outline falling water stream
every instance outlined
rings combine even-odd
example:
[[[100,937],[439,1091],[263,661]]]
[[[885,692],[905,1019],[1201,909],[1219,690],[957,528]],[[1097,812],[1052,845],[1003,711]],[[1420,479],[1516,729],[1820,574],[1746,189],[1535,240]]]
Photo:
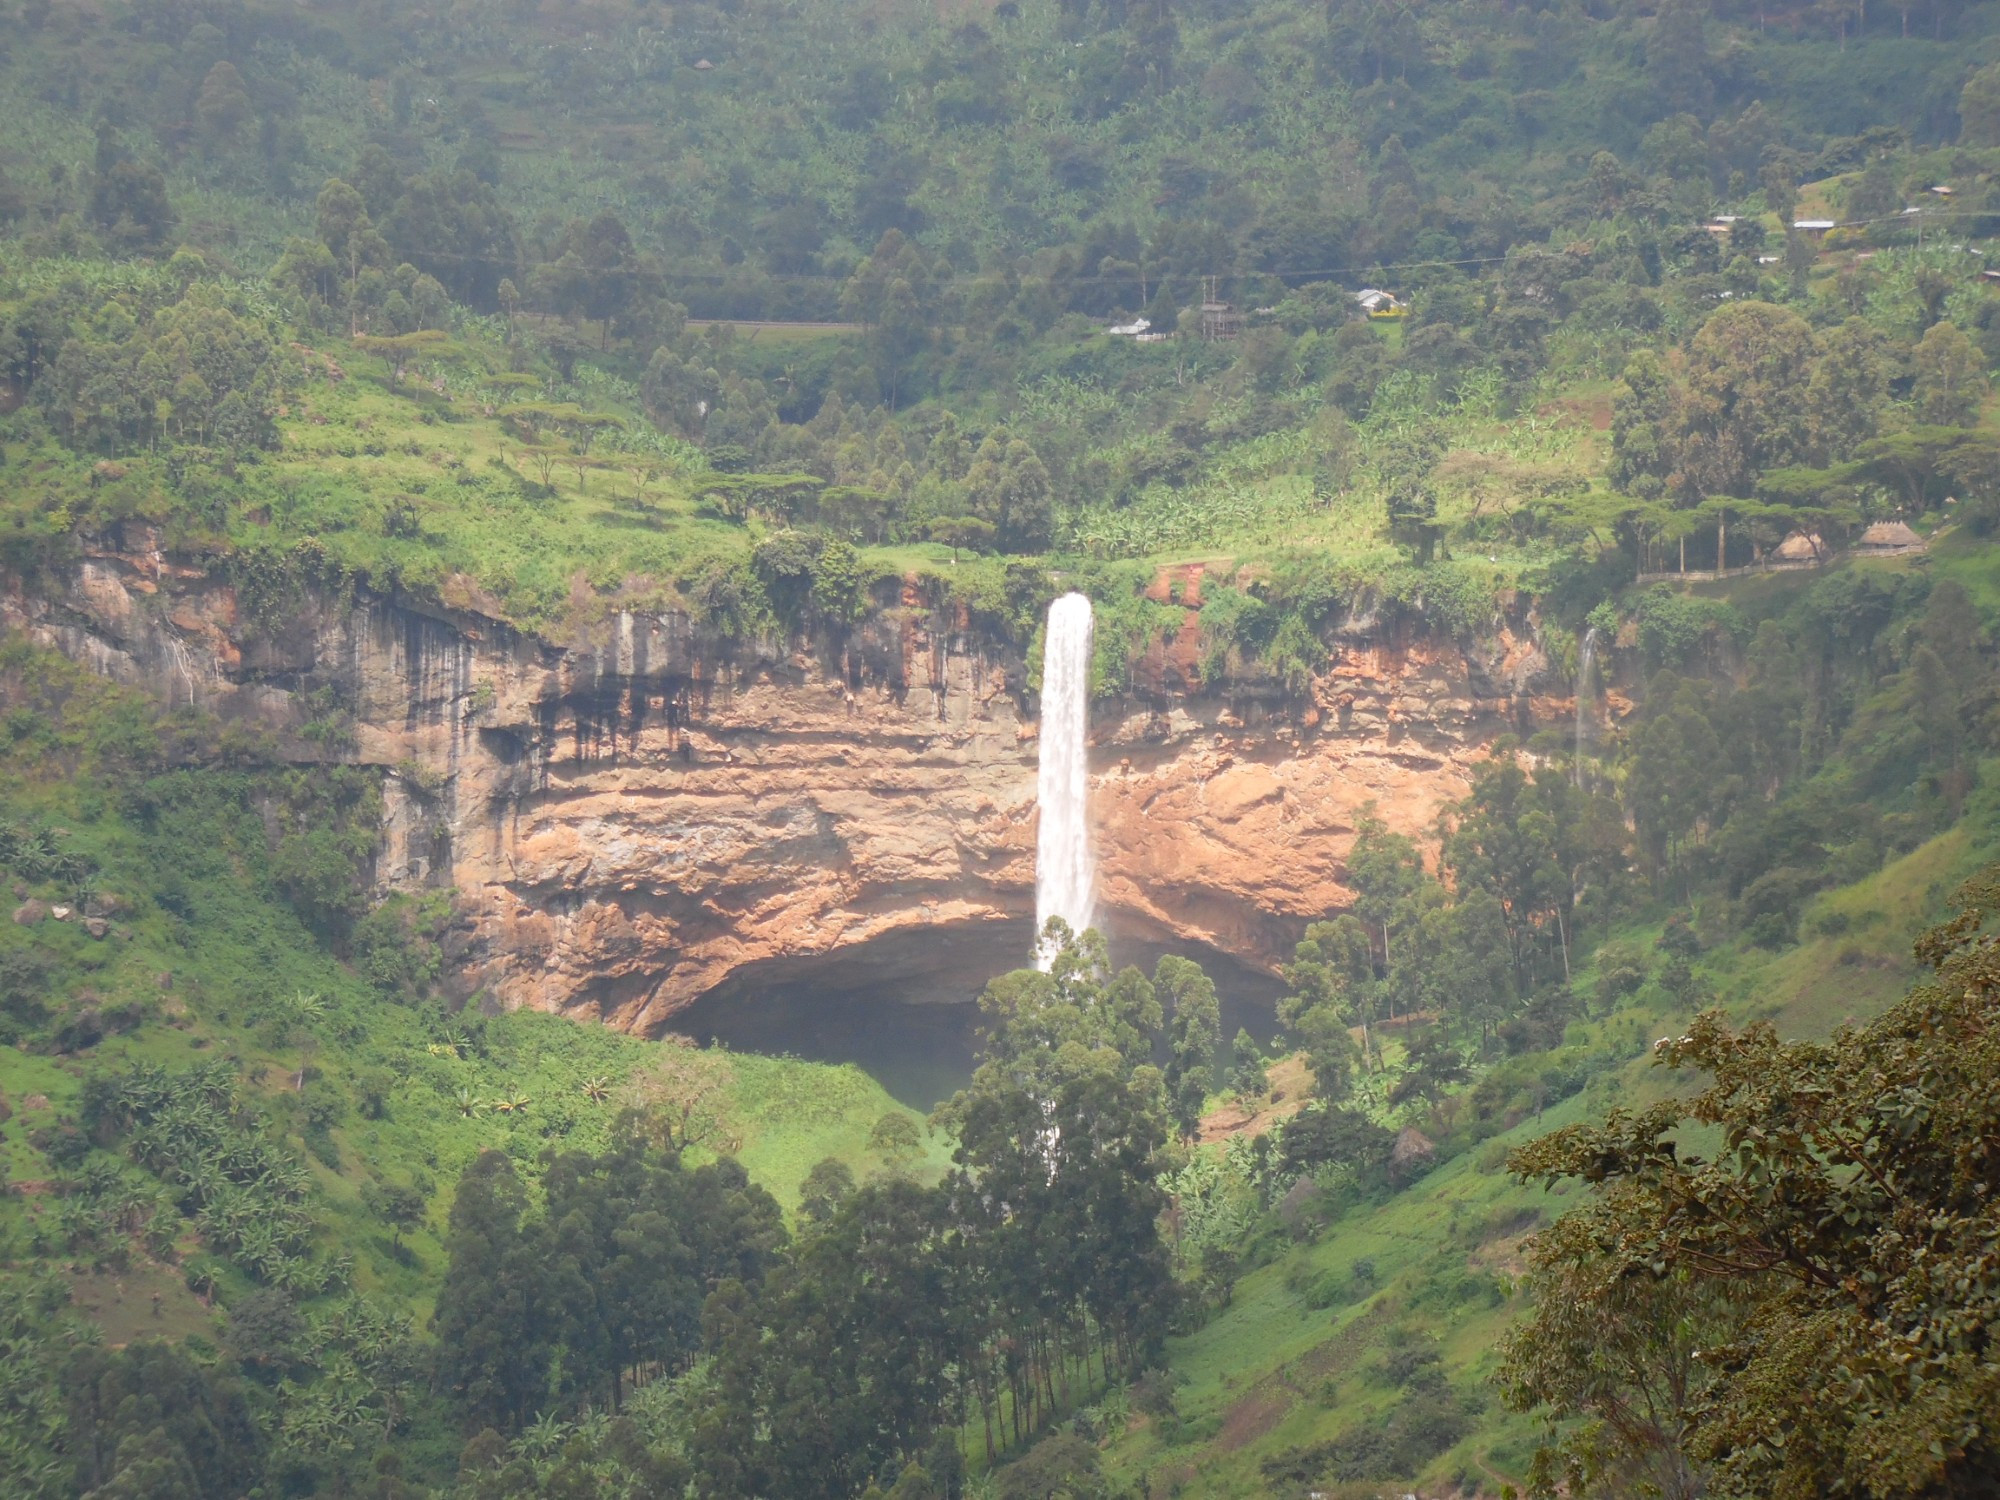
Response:
[[[1060,916],[1075,933],[1092,926],[1095,900],[1095,865],[1088,811],[1087,739],[1089,704],[1089,672],[1093,643],[1093,613],[1088,597],[1072,592],[1055,599],[1050,607],[1046,626],[1042,680],[1038,784],[1039,829],[1036,874],[1036,929],[1038,935],[1051,917]],[[1037,963],[1046,969],[1053,956],[1038,950]]]
[[[788,1051],[815,1061],[856,1064],[911,1107],[928,1110],[963,1086],[978,1062],[976,997],[985,982],[1020,963],[1025,920],[912,926],[828,953],[779,957],[751,963],[675,1017],[675,1027],[702,1041],[720,1040],[737,1051]],[[1052,603],[1045,632],[1039,745],[1036,933],[1054,915],[1079,932],[1096,924],[1094,847],[1089,819],[1087,742],[1093,621],[1089,599],[1073,592]],[[1141,931],[1112,935],[1120,961],[1148,968],[1167,952],[1198,961],[1218,985],[1225,1037],[1247,1029],[1262,1045],[1275,1035],[1274,1006],[1284,987],[1270,975],[1226,952],[1183,940],[1161,943]],[[1037,948],[1034,960],[1045,969],[1053,957]]]
[[[1587,629],[1580,646],[1575,689],[1576,714],[1574,772],[1575,784],[1580,788],[1584,787],[1585,769],[1585,756],[1590,730],[1591,674],[1598,628],[1592,626]]]

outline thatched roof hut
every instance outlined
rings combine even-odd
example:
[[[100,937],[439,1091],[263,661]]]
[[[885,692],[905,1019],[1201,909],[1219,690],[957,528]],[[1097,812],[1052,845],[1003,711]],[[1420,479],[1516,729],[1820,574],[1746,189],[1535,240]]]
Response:
[[[1924,551],[1927,544],[1915,531],[1902,521],[1885,521],[1872,524],[1865,530],[1855,544],[1853,551],[1858,555],[1891,555]]]
[[[1808,562],[1820,560],[1825,554],[1825,545],[1818,533],[1794,532],[1783,541],[1773,554],[1774,559],[1781,562]]]

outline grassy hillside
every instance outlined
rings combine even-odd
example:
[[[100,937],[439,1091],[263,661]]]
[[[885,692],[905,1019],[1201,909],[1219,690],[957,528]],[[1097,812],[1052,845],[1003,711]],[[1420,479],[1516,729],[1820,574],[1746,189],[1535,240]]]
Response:
[[[1571,1022],[1563,1053],[1590,1059],[1588,1082],[1567,1097],[1539,1107],[1517,1097],[1502,1129],[1391,1195],[1365,1197],[1315,1214],[1309,1206],[1258,1252],[1269,1260],[1235,1282],[1227,1304],[1169,1346],[1165,1400],[1150,1389],[1123,1393],[1082,1420],[1104,1438],[1106,1470],[1144,1494],[1237,1497],[1301,1494],[1347,1472],[1329,1493],[1370,1497],[1417,1482],[1434,1492],[1498,1493],[1503,1483],[1522,1488],[1540,1425],[1503,1407],[1494,1384],[1500,1339],[1523,1312],[1521,1241],[1588,1189],[1574,1182],[1546,1191],[1508,1176],[1507,1153],[1549,1130],[1656,1098],[1668,1081],[1650,1064],[1650,1040],[1683,1027],[1690,1012],[1639,1001],[1601,1019]],[[1731,944],[1706,956],[1699,971],[1732,1021],[1770,1020],[1786,1036],[1817,1037],[1877,1015],[1918,977],[1910,943],[1941,915],[1952,890],[2000,852],[2000,827],[1987,812],[1922,845],[1864,880],[1823,893],[1809,911],[1804,942],[1779,954]],[[1657,938],[1658,925],[1621,929],[1617,942]],[[1532,1071],[1554,1057],[1525,1058]]]
[[[448,900],[394,901],[354,920],[350,906],[374,830],[339,821],[372,814],[374,790],[366,776],[288,771],[195,717],[174,715],[45,654],[13,645],[0,665],[12,713],[0,823],[16,919],[0,927],[7,1046],[0,1048],[1,1160],[14,1191],[0,1201],[0,1240],[13,1267],[59,1266],[114,1343],[148,1330],[174,1336],[210,1329],[211,1315],[194,1294],[230,1301],[261,1279],[290,1275],[306,1298],[357,1293],[386,1309],[426,1316],[443,1266],[441,1236],[453,1181],[481,1150],[498,1150],[531,1167],[546,1149],[601,1149],[620,1110],[662,1100],[694,1104],[695,1160],[727,1150],[788,1207],[812,1164],[833,1155],[864,1176],[879,1165],[866,1141],[882,1115],[907,1112],[859,1070],[688,1049],[532,1013],[446,1012],[428,993]],[[234,1099],[228,1132],[273,1153],[274,1169],[296,1174],[299,1233],[269,1264],[218,1249],[214,1225],[174,1207],[167,1157],[131,1156],[105,1091],[138,1080],[180,1080],[199,1068]],[[328,806],[329,779],[349,806]]]

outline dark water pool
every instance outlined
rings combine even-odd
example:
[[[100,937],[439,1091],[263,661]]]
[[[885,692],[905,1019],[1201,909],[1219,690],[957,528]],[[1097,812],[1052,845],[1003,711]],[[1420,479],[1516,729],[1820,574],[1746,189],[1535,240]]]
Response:
[[[749,966],[674,1018],[673,1029],[704,1043],[717,1041],[735,1050],[794,1055],[808,1060],[855,1064],[875,1077],[898,1100],[920,1110],[930,1110],[968,1080],[975,1064],[980,1018],[975,999],[991,977],[1025,965],[1033,924],[1022,921],[958,925],[898,933],[824,957],[779,959]],[[1223,1047],[1240,1027],[1267,1043],[1275,1030],[1274,1006],[1283,983],[1204,945],[1113,938],[1113,961],[1151,969],[1161,954],[1170,952],[1198,961],[1216,984],[1221,1002]]]

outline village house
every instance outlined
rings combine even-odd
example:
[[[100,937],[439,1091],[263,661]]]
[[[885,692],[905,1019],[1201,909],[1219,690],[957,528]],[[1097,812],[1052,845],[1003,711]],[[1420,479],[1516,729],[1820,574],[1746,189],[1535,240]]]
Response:
[[[1876,522],[1865,529],[1851,550],[1855,556],[1890,556],[1924,552],[1928,549],[1925,540],[1905,523],[1899,520]]]

